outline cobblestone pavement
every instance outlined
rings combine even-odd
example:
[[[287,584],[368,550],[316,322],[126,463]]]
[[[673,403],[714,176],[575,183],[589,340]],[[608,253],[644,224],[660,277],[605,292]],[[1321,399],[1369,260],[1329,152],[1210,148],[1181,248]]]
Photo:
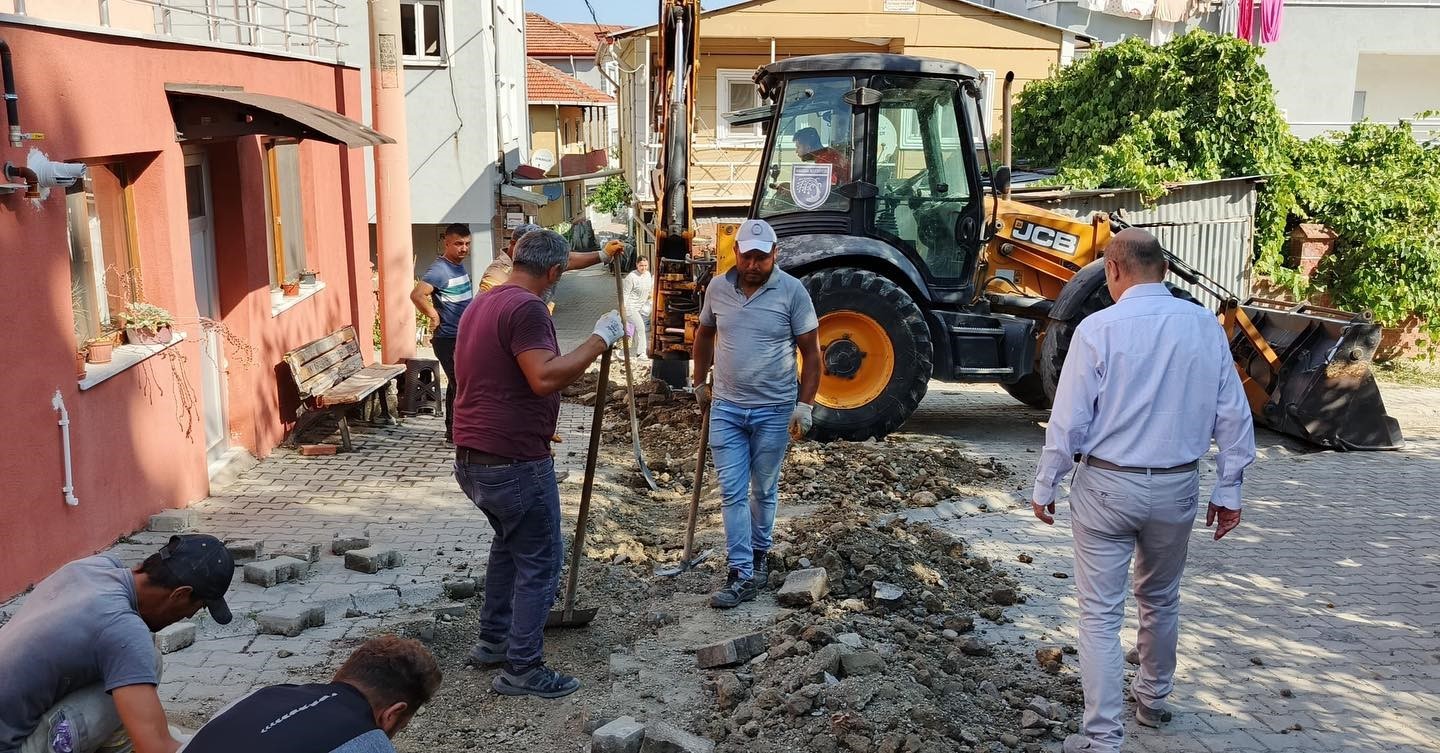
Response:
[[[1182,640],[1175,696],[1176,722],[1164,732],[1131,729],[1127,750],[1160,753],[1240,751],[1440,751],[1440,521],[1428,503],[1440,474],[1440,390],[1382,387],[1388,407],[1405,429],[1410,444],[1400,452],[1348,454],[1310,451],[1276,435],[1261,431],[1262,457],[1246,476],[1246,518],[1239,529],[1218,544],[1197,528],[1183,590]],[[237,581],[229,597],[238,618],[223,629],[200,616],[197,644],[166,656],[166,679],[161,691],[174,719],[193,723],[250,688],[314,674],[335,663],[334,649],[384,626],[430,617],[446,582],[478,575],[489,543],[489,527],[454,484],[438,418],[408,417],[402,425],[356,430],[357,453],[310,459],[282,449],[197,506],[201,530],[230,539],[262,538],[272,550],[284,544],[328,543],[334,533],[367,530],[375,544],[394,547],[407,557],[403,567],[370,576],[346,570],[328,550],[306,579],[265,589]],[[1048,529],[1030,517],[1024,498],[1043,436],[1045,413],[1021,406],[995,387],[936,384],[904,431],[951,435],[978,454],[997,457],[1018,471],[1011,493],[913,514],[967,539],[974,549],[1020,576],[1028,600],[1007,611],[1014,624],[980,627],[990,640],[1074,644],[1075,603],[1072,574],[1067,511],[1062,503],[1057,526]],[[556,327],[566,350],[587,337],[596,317],[613,307],[613,283],[601,272],[567,274],[557,296]],[[278,606],[302,603],[326,608],[327,623],[293,638],[256,635],[255,615]],[[559,468],[572,471],[561,493],[576,496],[590,409],[566,404],[562,410]],[[137,562],[164,543],[165,534],[141,533],[123,540],[111,550],[127,562]],[[0,621],[21,602],[0,605]],[[1016,561],[1021,552],[1034,558],[1032,565]]]
[[[1400,452],[1350,454],[1313,451],[1271,432],[1259,431],[1260,459],[1247,473],[1242,526],[1218,543],[1201,525],[1196,527],[1183,586],[1180,654],[1175,695],[1176,722],[1162,733],[1130,725],[1126,750],[1158,753],[1240,751],[1440,751],[1440,519],[1432,505],[1440,470],[1440,391],[1381,385],[1390,413],[1401,422],[1409,444]],[[1016,622],[986,630],[991,639],[1074,644],[1077,607],[1072,579],[1073,569],[1067,510],[1063,500],[1053,529],[1032,517],[1027,498],[1046,413],[1022,407],[997,388],[937,384],[904,430],[943,433],[960,438],[976,452],[997,457],[1018,470],[1017,497],[1008,509],[970,516],[919,515],[970,541],[976,551],[1022,576],[1029,600],[1008,613]],[[1124,641],[1133,647],[1136,613],[1131,599]],[[1204,469],[1207,488],[1213,476],[1213,463]],[[1016,561],[1022,552],[1034,558],[1031,565]]]

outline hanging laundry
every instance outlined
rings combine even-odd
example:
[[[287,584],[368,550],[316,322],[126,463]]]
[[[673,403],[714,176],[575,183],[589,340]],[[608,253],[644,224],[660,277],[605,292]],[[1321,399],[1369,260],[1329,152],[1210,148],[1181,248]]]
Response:
[[[1261,0],[1261,44],[1272,44],[1278,41],[1283,9],[1283,0]]]
[[[1236,36],[1239,13],[1239,0],[1224,0],[1220,7],[1218,23],[1218,34]]]
[[[1149,40],[1151,45],[1156,46],[1160,46],[1167,43],[1173,39],[1176,22],[1164,21],[1157,17],[1152,20],[1152,26]]]
[[[1104,12],[1107,4],[1107,0],[1078,0],[1077,6],[1085,11],[1100,12]]]
[[[1153,17],[1156,21],[1172,24],[1188,19],[1192,4],[1192,0],[1157,0],[1153,13]],[[1154,35],[1152,31],[1152,39]]]
[[[1130,18],[1139,19],[1147,19],[1152,17],[1156,4],[1156,0],[1121,0],[1120,4],[1123,11],[1123,15]]]
[[[1255,12],[1254,0],[1239,0],[1236,32],[1236,36],[1247,41],[1253,42],[1253,24]]]

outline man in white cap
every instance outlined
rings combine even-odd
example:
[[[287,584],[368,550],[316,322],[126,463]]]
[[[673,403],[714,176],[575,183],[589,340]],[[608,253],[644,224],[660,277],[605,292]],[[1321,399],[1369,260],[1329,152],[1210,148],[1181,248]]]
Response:
[[[776,511],[781,464],[790,438],[802,439],[811,429],[813,405],[820,381],[818,322],[813,304],[802,282],[775,266],[777,237],[764,220],[747,220],[738,228],[736,266],[708,284],[694,346],[694,385],[701,404],[710,403],[710,442],[723,496],[722,510],[727,542],[728,577],[725,587],[711,597],[712,607],[727,609],[753,599],[768,577],[766,563]],[[795,350],[799,348],[804,363],[797,389]],[[713,403],[706,381],[714,363]]]

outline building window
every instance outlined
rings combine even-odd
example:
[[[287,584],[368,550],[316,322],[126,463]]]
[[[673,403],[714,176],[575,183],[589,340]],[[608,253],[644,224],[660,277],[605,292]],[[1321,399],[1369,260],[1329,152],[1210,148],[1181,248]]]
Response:
[[[441,0],[401,0],[400,11],[402,46],[402,56],[410,61],[429,62],[443,62],[445,58],[444,31]]]
[[[78,345],[114,329],[112,317],[122,312],[128,302],[139,299],[140,287],[138,260],[135,254],[133,208],[129,179],[122,164],[91,164],[86,177],[67,190],[66,199],[75,333]]]
[[[978,82],[981,96],[975,107],[975,113],[985,118],[985,135],[990,136],[995,135],[993,105],[995,72],[991,70],[981,70]],[[922,145],[919,123],[912,110],[902,112],[902,135],[901,148],[908,150],[920,150]],[[941,129],[941,145],[945,148],[957,148],[960,144],[960,137],[958,133],[958,122],[954,119],[943,119]],[[978,122],[972,116],[970,126],[975,145],[979,147],[983,141]],[[966,99],[968,105],[968,95],[962,95]]]
[[[760,106],[761,102],[757,88],[752,79],[753,70],[721,69],[716,72],[717,77],[716,92],[716,128],[717,140],[721,145],[738,146],[756,146],[762,144],[764,139],[760,123],[731,127],[724,119],[726,113]]]
[[[303,210],[299,144],[291,142],[278,142],[270,145],[267,151],[267,206],[271,220],[271,249],[270,282],[272,288],[278,288],[282,282],[294,281],[306,268],[305,220]]]

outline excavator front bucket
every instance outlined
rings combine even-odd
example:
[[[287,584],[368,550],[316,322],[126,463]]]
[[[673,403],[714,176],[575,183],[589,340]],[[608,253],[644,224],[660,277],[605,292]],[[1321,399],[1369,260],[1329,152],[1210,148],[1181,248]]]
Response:
[[[1387,414],[1370,365],[1381,335],[1380,328],[1370,315],[1308,305],[1262,299],[1252,299],[1221,314],[1231,336],[1231,351],[1243,376],[1248,376],[1246,390],[1258,421],[1272,429],[1321,446],[1339,450],[1375,450],[1398,449],[1404,442],[1398,423]]]

